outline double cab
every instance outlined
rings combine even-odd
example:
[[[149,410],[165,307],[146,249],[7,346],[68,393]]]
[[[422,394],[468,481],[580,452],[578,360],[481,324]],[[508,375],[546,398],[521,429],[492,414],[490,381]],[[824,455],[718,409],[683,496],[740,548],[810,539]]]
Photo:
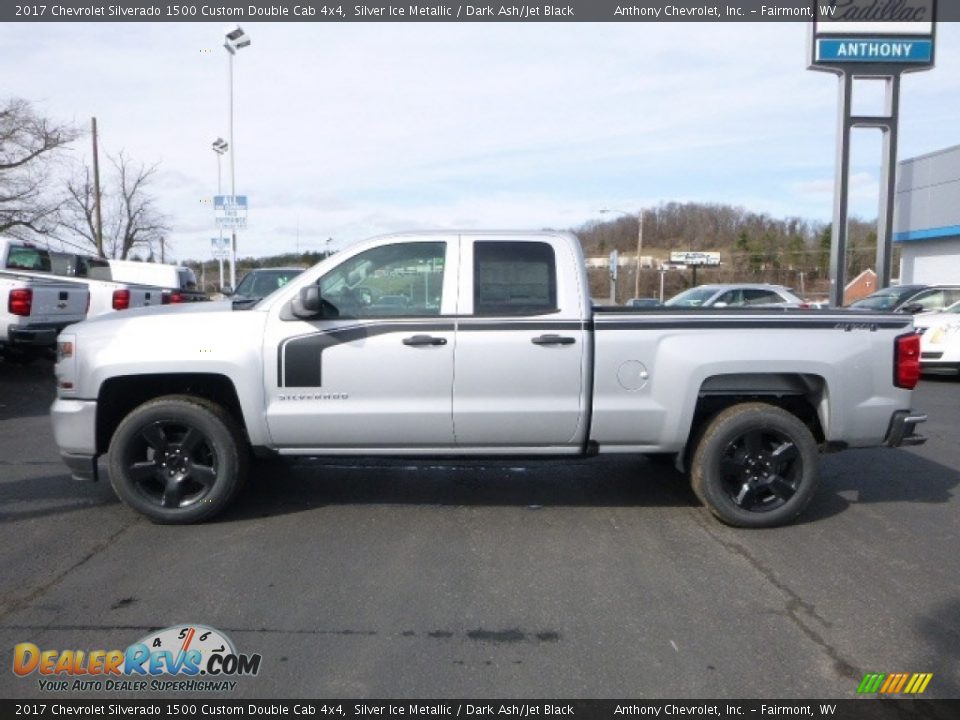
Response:
[[[762,527],[787,523],[805,508],[817,488],[819,451],[921,443],[915,427],[927,418],[912,409],[911,391],[919,377],[919,343],[909,316],[836,310],[754,309],[593,308],[580,243],[572,234],[552,232],[439,232],[382,236],[358,244],[315,265],[243,312],[226,302],[142,309],[95,318],[67,329],[59,338],[58,395],[51,411],[60,454],[77,478],[97,478],[97,457],[106,454],[113,488],[125,504],[161,523],[204,521],[227,507],[243,483],[252,456],[578,456],[602,453],[665,455],[687,472],[699,500],[719,519],[735,526]]]

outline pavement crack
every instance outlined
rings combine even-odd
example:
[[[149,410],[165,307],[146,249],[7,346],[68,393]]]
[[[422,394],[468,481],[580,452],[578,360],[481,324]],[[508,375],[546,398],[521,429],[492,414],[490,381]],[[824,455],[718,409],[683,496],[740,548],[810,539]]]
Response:
[[[98,542],[81,558],[46,582],[35,588],[26,595],[0,604],[0,623],[14,613],[28,606],[36,599],[41,596],[71,573],[84,565],[105,550],[119,537],[133,526],[141,521],[140,517],[135,517],[105,539]]]
[[[852,663],[842,656],[839,650],[832,645],[814,625],[819,625],[825,630],[832,628],[834,624],[817,612],[815,605],[803,599],[798,593],[777,577],[776,573],[748,550],[745,546],[733,540],[722,538],[705,520],[701,512],[696,511],[696,520],[701,529],[723,548],[746,561],[761,577],[786,597],[785,615],[804,635],[822,650],[832,662],[835,672],[843,678],[858,679],[857,671]]]

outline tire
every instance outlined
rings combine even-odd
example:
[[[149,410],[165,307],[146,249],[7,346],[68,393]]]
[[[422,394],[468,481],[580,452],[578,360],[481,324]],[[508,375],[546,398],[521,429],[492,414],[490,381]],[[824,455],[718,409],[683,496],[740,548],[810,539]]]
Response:
[[[111,440],[109,451],[109,468],[112,487],[120,499],[131,508],[160,524],[185,524],[202,522],[215,516],[231,503],[246,479],[249,452],[237,423],[223,408],[209,401],[195,397],[173,395],[152,400],[134,409],[118,426]]]
[[[693,454],[690,469],[692,487],[699,500],[722,522],[736,527],[753,528],[775,527],[790,522],[805,509],[815,493],[819,482],[819,461],[817,444],[808,427],[794,415],[776,406],[757,402],[734,405],[714,416],[703,430]]]

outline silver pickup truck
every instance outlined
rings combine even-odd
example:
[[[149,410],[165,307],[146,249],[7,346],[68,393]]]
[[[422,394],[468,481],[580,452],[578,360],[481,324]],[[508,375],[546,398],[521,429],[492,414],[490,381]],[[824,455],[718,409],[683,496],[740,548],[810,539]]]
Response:
[[[162,288],[111,281],[109,261],[76,254],[52,252],[45,248],[0,237],[0,268],[26,276],[31,276],[41,280],[68,281],[78,286],[85,286],[89,294],[89,301],[86,308],[86,316],[90,317],[113,311],[161,304],[163,300]]]
[[[453,232],[392,235],[368,240],[323,261],[245,311],[224,303],[136,310],[98,317],[67,329],[59,338],[58,397],[52,408],[54,431],[63,459],[77,478],[97,478],[97,456],[108,453],[111,483],[123,502],[160,523],[189,523],[208,519],[231,503],[244,480],[251,455],[558,456],[624,453],[667,455],[688,472],[696,494],[719,519],[735,526],[764,527],[787,523],[804,509],[818,485],[818,451],[924,442],[914,428],[927,418],[911,409],[911,391],[919,377],[919,343],[909,317],[836,311],[782,310],[678,310],[621,311],[592,309],[580,243],[573,235],[550,232]]]
[[[66,327],[84,319],[89,301],[88,289],[80,284],[49,278],[44,280],[0,269],[0,357],[17,360],[30,360],[37,356],[48,354],[54,347],[58,333]]]

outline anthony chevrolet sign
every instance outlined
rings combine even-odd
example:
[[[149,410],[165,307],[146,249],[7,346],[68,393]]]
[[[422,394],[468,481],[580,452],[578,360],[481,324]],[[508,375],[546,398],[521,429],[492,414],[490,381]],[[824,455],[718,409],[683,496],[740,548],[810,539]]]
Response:
[[[835,70],[847,67],[863,69],[896,66],[913,70],[927,68],[933,65],[936,5],[935,0],[822,0],[814,5],[811,66]]]

